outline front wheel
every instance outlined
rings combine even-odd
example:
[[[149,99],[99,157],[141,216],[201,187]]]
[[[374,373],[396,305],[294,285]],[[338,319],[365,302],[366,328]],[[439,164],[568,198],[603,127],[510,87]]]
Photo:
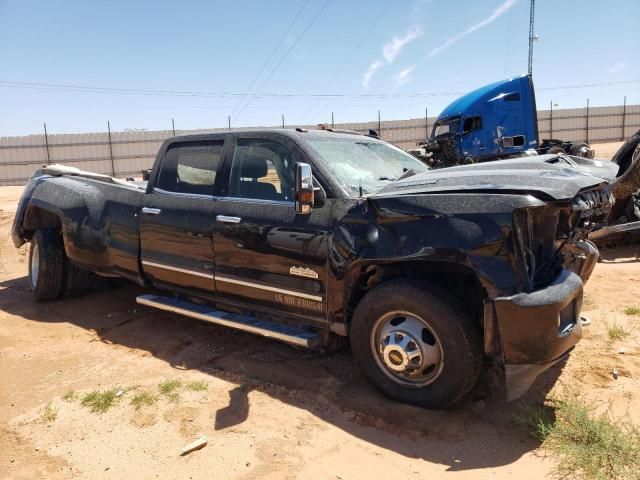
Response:
[[[381,285],[368,292],[358,305],[353,317],[350,333],[351,348],[356,361],[369,381],[385,395],[396,400],[429,408],[445,408],[455,403],[471,390],[479,376],[483,360],[481,336],[478,326],[455,298],[443,289],[426,282],[405,279],[391,281]]]
[[[37,301],[49,301],[57,299],[62,293],[64,285],[64,264],[65,260],[63,247],[60,232],[56,230],[43,229],[36,231],[31,241],[31,245],[29,257],[29,280],[34,296]]]

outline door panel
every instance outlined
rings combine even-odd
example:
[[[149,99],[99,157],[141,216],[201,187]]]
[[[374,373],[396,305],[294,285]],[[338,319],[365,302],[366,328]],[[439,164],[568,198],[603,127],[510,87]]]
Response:
[[[140,229],[142,266],[145,273],[155,284],[173,284],[192,289],[214,291],[213,272],[213,245],[212,236],[214,220],[214,198],[181,196],[165,193],[155,192],[147,195],[146,206],[141,215]],[[159,210],[157,213],[145,212],[145,208]]]
[[[216,290],[226,296],[258,306],[271,307],[318,319],[325,317],[326,303],[326,269],[330,205],[330,200],[324,207],[314,209],[310,215],[300,215],[295,212],[293,198],[295,163],[301,161],[290,145],[266,138],[239,138],[231,159],[227,195],[219,198],[216,204],[216,217],[214,243],[216,253],[215,274]]]
[[[174,285],[183,289],[208,292],[215,292],[213,238],[215,202],[215,178],[221,161],[224,143],[223,139],[217,140],[179,142],[168,147],[157,175],[157,182],[151,192],[146,194],[140,221],[141,260],[143,272],[157,286]]]
[[[216,288],[218,292],[260,305],[269,306],[315,317],[324,317],[326,305],[326,272],[328,228],[330,205],[314,210],[311,215],[297,215],[291,202],[276,203],[262,202],[255,200],[239,200],[226,198],[218,201],[216,207],[216,219],[220,216],[240,218],[239,222],[216,221],[214,238],[216,257],[215,272]]]

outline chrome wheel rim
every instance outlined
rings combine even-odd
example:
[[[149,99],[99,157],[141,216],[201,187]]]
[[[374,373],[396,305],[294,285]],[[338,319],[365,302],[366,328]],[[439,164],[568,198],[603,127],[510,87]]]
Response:
[[[395,382],[403,385],[417,388],[430,384],[441,375],[444,364],[444,356],[441,342],[432,327],[423,319],[414,314],[403,311],[393,311],[382,316],[375,322],[371,335],[371,349],[378,366],[385,375]]]
[[[31,284],[33,288],[35,288],[38,280],[39,270],[39,257],[38,244],[34,242],[31,247]]]

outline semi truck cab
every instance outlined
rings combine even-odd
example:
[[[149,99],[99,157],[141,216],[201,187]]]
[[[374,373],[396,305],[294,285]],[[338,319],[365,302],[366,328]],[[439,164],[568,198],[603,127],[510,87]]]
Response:
[[[587,158],[593,158],[593,150],[584,142],[566,142],[555,139],[539,140],[535,94],[531,76],[523,75],[487,85],[462,96],[444,109],[434,124],[431,135],[422,146],[424,150],[422,156],[431,166],[442,167],[495,160],[528,154],[565,153]]]

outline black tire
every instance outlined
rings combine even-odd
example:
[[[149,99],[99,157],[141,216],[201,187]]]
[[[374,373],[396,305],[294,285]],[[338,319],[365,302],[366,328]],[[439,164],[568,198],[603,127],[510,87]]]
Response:
[[[64,268],[65,258],[61,235],[58,230],[44,229],[36,231],[31,241],[31,245],[29,257],[29,282],[33,292],[34,298],[38,301],[51,301],[59,298],[63,291],[64,285]]]
[[[65,288],[64,295],[67,297],[76,297],[84,295],[89,290],[90,272],[80,268],[73,264],[65,256]]]
[[[622,176],[631,165],[635,150],[640,143],[640,130],[639,130],[628,139],[625,142],[614,155],[611,160],[614,163],[620,166],[617,176]]]
[[[482,366],[483,358],[482,339],[479,327],[459,302],[443,289],[424,281],[404,279],[390,281],[374,288],[364,296],[354,312],[350,332],[350,341],[354,358],[368,380],[385,395],[395,400],[428,408],[447,408],[463,398],[472,388],[478,379]],[[442,355],[438,374],[429,384],[422,386],[407,385],[394,379],[397,375],[382,364],[374,345],[379,345],[374,331],[383,317],[394,311],[408,312],[426,323],[436,338]]]
[[[640,220],[640,190],[632,195],[629,199],[625,209],[625,212],[628,222],[634,222]]]
[[[566,154],[566,152],[562,147],[556,146],[552,146],[554,147],[550,147],[547,151],[546,154]]]

